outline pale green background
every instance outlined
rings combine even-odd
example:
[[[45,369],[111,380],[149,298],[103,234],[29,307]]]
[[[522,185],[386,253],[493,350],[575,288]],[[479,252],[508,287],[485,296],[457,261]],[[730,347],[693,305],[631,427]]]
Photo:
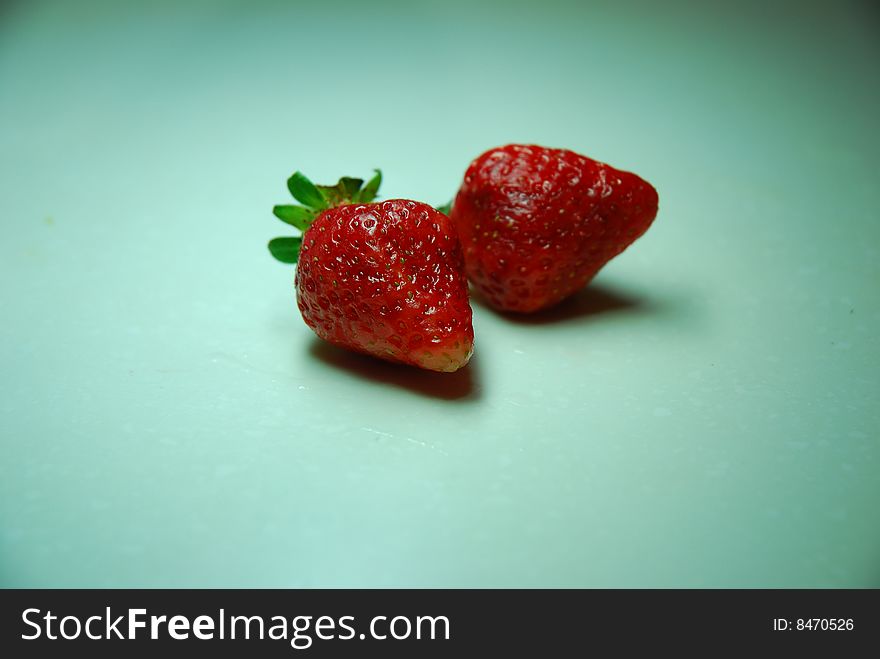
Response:
[[[0,434],[0,584],[14,586],[880,586],[880,417],[880,297],[878,16],[869,3],[564,3],[552,2],[204,3],[26,2],[7,4],[0,15],[0,288],[2,292]],[[299,167],[320,182],[385,168],[385,195],[444,202],[454,193],[469,160],[490,146],[514,141],[568,147],[643,175],[659,189],[662,211],[650,232],[602,273],[589,291],[553,315],[525,322],[500,317],[475,302],[476,356],[470,368],[456,376],[432,375],[356,357],[319,346],[294,307],[291,270],[269,259],[264,242],[285,229],[269,212],[287,199],[284,178]]]

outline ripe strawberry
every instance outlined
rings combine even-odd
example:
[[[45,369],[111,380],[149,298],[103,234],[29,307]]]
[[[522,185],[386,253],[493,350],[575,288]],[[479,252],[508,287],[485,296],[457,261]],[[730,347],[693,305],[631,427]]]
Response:
[[[523,145],[508,145],[489,150],[471,163],[450,211],[462,242],[467,274],[473,284],[491,306],[505,311],[531,312],[552,306],[585,286],[608,261],[621,252],[648,229],[657,214],[658,196],[652,186],[634,174],[622,171],[567,150]]]
[[[274,215],[304,232],[304,236],[277,238],[268,243],[271,253],[284,263],[297,263],[295,285],[298,306],[307,325],[322,339],[345,348],[434,371],[452,372],[467,364],[473,349],[472,315],[460,244],[450,219],[424,203],[402,199],[373,202],[382,178],[379,172],[365,186],[361,179],[343,178],[334,186],[316,186],[298,171],[287,181],[291,193],[303,206],[275,206]]]

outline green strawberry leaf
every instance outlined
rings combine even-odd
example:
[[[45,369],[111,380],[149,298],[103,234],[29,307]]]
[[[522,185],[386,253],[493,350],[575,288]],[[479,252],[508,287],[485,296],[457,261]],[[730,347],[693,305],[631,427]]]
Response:
[[[363,180],[349,177],[342,177],[334,186],[324,186],[320,185],[316,186],[331,207],[354,202],[357,200],[359,190],[363,184]]]
[[[346,199],[352,201],[356,199],[359,192],[364,183],[363,179],[347,177],[342,177],[337,184],[337,188],[341,188]]]
[[[303,231],[305,231],[315,218],[315,211],[311,209],[301,206],[291,205],[276,205],[273,209],[273,213],[278,219]]]
[[[288,187],[293,197],[306,206],[318,210],[322,210],[328,207],[327,200],[317,187],[304,175],[297,170],[288,180]]]
[[[450,213],[452,204],[452,200],[443,205],[437,206],[436,210],[448,216]]]
[[[363,203],[368,203],[373,201],[377,195],[382,179],[382,175],[380,170],[376,168],[374,177],[370,179],[357,196],[357,201]]]
[[[268,248],[272,255],[279,261],[283,263],[292,264],[297,263],[300,250],[302,243],[302,237],[280,237],[269,240]]]

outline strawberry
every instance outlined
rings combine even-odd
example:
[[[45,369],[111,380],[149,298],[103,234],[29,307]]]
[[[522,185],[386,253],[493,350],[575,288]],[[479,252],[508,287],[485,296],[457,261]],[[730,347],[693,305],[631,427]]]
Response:
[[[656,216],[658,205],[656,189],[639,177],[567,150],[523,145],[508,145],[487,151],[471,163],[449,213],[456,226],[463,246],[467,274],[474,286],[492,307],[503,311],[532,312],[552,306],[584,287],[609,260],[620,253],[647,230]]]
[[[403,199],[374,202],[382,176],[379,171],[366,185],[361,179],[343,178],[334,186],[316,186],[298,171],[288,181],[289,191],[302,205],[278,205],[272,210],[278,218],[304,231],[301,237],[276,238],[268,243],[271,254],[284,263],[298,263],[295,276],[296,300],[304,321],[320,338],[344,348],[434,371],[453,372],[467,364],[473,349],[472,315],[460,244],[451,219],[424,203]]]

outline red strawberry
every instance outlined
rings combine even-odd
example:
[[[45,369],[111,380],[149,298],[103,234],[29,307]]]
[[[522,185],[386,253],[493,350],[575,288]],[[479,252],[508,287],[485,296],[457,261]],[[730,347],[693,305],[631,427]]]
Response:
[[[382,176],[378,173],[365,187],[360,179],[343,178],[334,186],[315,186],[298,171],[287,181],[290,192],[304,206],[275,206],[274,215],[304,231],[303,237],[277,238],[268,243],[273,255],[285,263],[297,263],[295,284],[298,306],[307,325],[322,339],[345,348],[434,371],[452,372],[467,364],[473,349],[472,315],[460,244],[451,219],[424,203],[399,198],[373,203]]]
[[[656,216],[658,205],[656,189],[639,177],[567,150],[523,145],[509,145],[487,151],[471,163],[450,212],[463,245],[467,276],[491,306],[501,310],[531,312],[554,305],[584,287],[609,260],[620,253],[647,230]]]

